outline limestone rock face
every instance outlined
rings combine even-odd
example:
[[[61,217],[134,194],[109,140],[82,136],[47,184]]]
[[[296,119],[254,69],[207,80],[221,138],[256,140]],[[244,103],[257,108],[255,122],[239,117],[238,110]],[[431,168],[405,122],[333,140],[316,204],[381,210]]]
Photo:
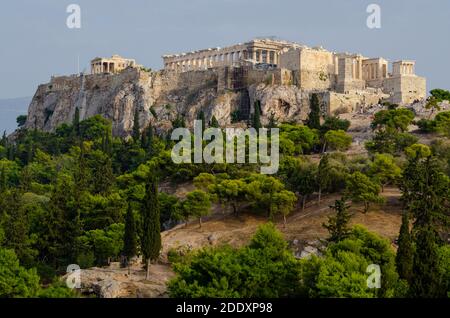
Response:
[[[265,125],[272,116],[279,121],[293,120],[297,121],[306,119],[309,109],[308,94],[291,85],[252,84],[243,90],[218,90],[218,73],[214,70],[186,72],[178,74],[164,71],[148,72],[133,68],[129,68],[118,74],[105,74],[53,77],[50,82],[39,86],[29,106],[26,128],[36,128],[46,131],[53,131],[63,123],[71,123],[77,107],[80,112],[80,119],[82,120],[98,114],[113,122],[113,135],[125,137],[131,135],[135,111],[138,110],[140,119],[140,127],[144,128],[151,124],[159,132],[168,132],[172,127],[172,122],[179,116],[183,117],[187,127],[192,127],[200,111],[204,112],[207,122],[214,116],[222,127],[231,124],[233,112],[244,108],[252,110],[255,100],[261,101],[262,114],[261,119]]]
[[[93,294],[100,298],[163,298],[168,297],[167,290],[167,282],[175,275],[167,264],[152,264],[150,268],[150,276],[148,280],[145,279],[145,270],[143,270],[141,264],[136,264],[131,267],[129,274],[127,268],[120,268],[119,263],[112,263],[109,267],[103,268],[99,268],[81,269],[80,274],[81,292],[86,295]],[[63,279],[65,281],[66,275]]]
[[[254,110],[254,102],[258,99],[261,103],[261,121],[263,125],[268,123],[272,115],[278,122],[295,121],[299,122],[307,119],[309,112],[309,94],[303,92],[295,86],[257,84],[259,85],[251,85],[249,88],[250,102],[252,106],[252,113]]]

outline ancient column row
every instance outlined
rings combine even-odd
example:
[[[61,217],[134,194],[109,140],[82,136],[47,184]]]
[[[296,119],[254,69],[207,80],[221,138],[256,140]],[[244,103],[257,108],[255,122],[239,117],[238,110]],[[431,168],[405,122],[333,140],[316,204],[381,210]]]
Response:
[[[400,66],[401,68],[401,74],[414,74],[414,65],[412,64],[404,64]]]
[[[166,63],[165,67],[170,70],[179,71],[199,70],[217,66],[231,65],[232,63],[246,58],[247,51],[236,51],[232,52],[213,54],[205,56],[195,56],[197,55],[190,56],[171,62]]]
[[[255,49],[253,49],[252,54],[252,60],[257,63],[278,64],[278,52],[273,50]]]
[[[92,63],[91,66],[92,74],[98,74],[106,72],[113,72],[114,70],[114,63],[106,62],[104,62],[100,61],[102,62]]]
[[[362,60],[358,59],[355,59],[352,66],[352,78],[355,79],[362,79]]]
[[[181,72],[193,70],[203,70],[211,67],[232,65],[235,62],[245,59],[251,59],[257,63],[278,64],[278,52],[271,50],[253,50],[251,55],[247,50],[227,52],[207,55],[197,55],[187,56],[183,58],[178,57],[171,62],[166,62],[165,69]]]

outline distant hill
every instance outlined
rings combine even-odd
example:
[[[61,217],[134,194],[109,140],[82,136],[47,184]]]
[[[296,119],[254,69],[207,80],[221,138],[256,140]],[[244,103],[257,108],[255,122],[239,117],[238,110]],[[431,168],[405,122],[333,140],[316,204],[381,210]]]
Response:
[[[7,133],[12,133],[17,127],[16,118],[20,115],[26,115],[30,101],[31,101],[32,97],[19,97],[21,98],[5,99],[0,99],[0,136],[6,130]]]

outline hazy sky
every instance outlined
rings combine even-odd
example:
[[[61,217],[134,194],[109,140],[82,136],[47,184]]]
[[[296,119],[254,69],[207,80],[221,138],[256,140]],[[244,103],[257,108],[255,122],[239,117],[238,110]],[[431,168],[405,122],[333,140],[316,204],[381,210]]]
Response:
[[[228,45],[249,40],[254,37],[273,36],[313,46],[321,45],[330,50],[356,52],[372,57],[382,56],[391,61],[402,58],[417,60],[416,73],[428,78],[428,89],[438,87],[450,89],[450,43],[449,39],[450,23],[450,0],[421,1],[417,0],[317,0],[311,1],[289,0],[88,0],[1,0],[0,8],[0,99],[33,95],[38,84],[49,81],[51,75],[73,74],[77,72],[77,56],[80,58],[81,70],[89,71],[89,61],[96,56],[108,56],[115,54],[136,58],[138,62],[154,69],[162,68],[161,54]],[[81,29],[69,29],[66,25],[66,7],[72,3],[81,5]],[[366,25],[367,16],[366,9],[371,2],[381,5],[381,29],[369,29]]]

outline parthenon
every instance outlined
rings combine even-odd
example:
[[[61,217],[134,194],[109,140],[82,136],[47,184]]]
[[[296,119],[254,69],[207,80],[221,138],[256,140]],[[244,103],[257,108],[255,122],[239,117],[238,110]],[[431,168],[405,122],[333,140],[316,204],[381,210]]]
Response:
[[[252,64],[264,63],[274,65],[278,65],[281,53],[291,48],[300,47],[295,43],[270,39],[254,39],[252,41],[222,48],[218,47],[178,54],[163,56],[164,64],[165,69],[180,72],[195,70],[203,70],[213,67],[238,65],[246,62]]]

